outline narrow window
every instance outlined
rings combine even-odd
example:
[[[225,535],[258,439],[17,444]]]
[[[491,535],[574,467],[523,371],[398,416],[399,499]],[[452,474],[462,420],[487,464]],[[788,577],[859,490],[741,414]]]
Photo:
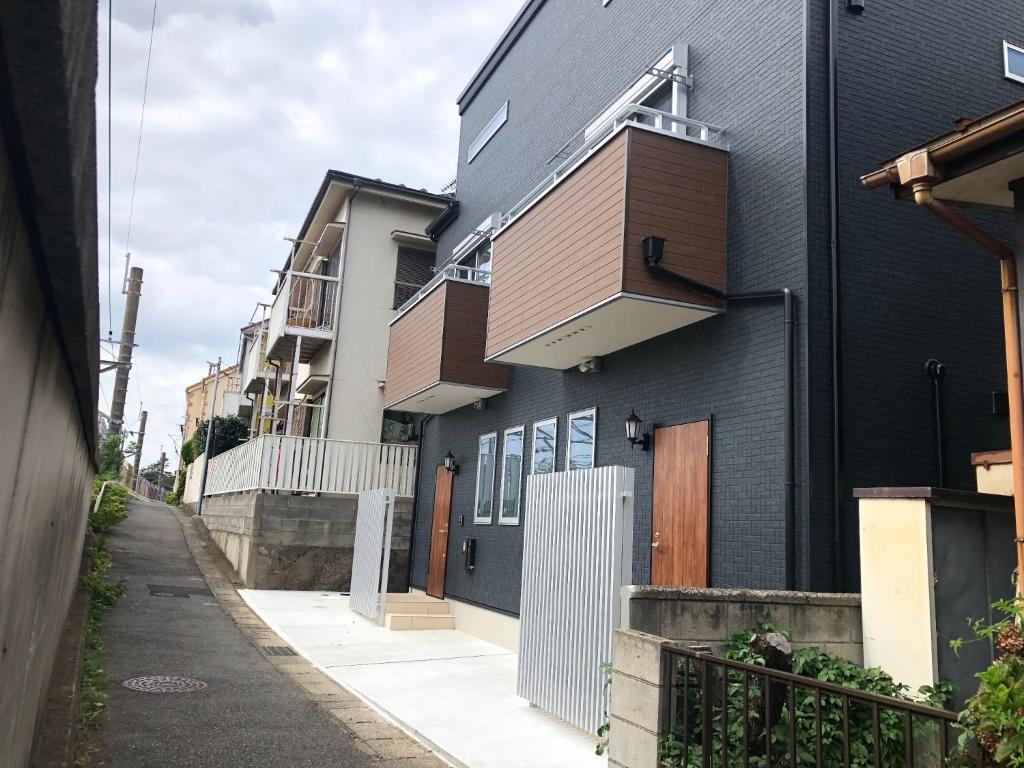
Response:
[[[393,309],[398,309],[434,277],[432,269],[436,257],[432,252],[403,247],[399,247],[397,256],[394,294],[393,299]]]
[[[494,488],[495,466],[496,432],[479,437],[479,450],[477,468],[477,479],[474,515],[474,523],[483,524],[488,524],[492,522]]]
[[[596,409],[592,408],[570,414],[568,418],[568,427],[566,468],[571,471],[580,469],[591,468],[595,465],[596,417]]]
[[[504,124],[507,120],[508,112],[508,102],[506,101],[499,109],[487,124],[473,140],[470,144],[467,151],[467,162],[471,162],[475,157]]]
[[[504,436],[502,479],[499,524],[510,525],[518,525],[521,500],[521,489],[523,469],[524,443],[524,426],[519,426],[505,431]]]
[[[532,458],[531,474],[545,474],[554,472],[556,459],[557,419],[554,418],[534,423],[533,427]]]
[[[1024,83],[1024,49],[1004,41],[1003,43],[1004,59],[1004,76],[1009,79]]]

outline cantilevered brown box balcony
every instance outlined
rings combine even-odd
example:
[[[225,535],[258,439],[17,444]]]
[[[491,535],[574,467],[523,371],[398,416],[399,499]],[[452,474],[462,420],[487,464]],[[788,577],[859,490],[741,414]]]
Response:
[[[508,371],[506,366],[483,361],[488,298],[488,272],[451,264],[401,307],[391,326],[384,400],[385,409],[430,414],[441,414],[504,391],[507,386]]]
[[[725,288],[727,151],[719,129],[628,104],[621,119],[612,122],[602,140],[583,145],[565,165],[506,216],[506,222],[493,238],[493,267],[487,325],[486,360],[566,370],[588,358],[602,356],[723,312],[724,303],[704,293],[657,279],[647,268],[642,250],[645,237],[664,238],[664,253],[660,266],[719,291]],[[641,125],[636,118],[653,116],[652,125]]]

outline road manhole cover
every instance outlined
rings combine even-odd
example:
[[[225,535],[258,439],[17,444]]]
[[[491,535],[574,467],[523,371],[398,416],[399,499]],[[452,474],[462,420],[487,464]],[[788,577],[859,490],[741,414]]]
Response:
[[[123,682],[123,686],[132,690],[150,693],[185,693],[197,691],[207,687],[206,683],[195,679],[169,676],[145,676],[129,679]]]

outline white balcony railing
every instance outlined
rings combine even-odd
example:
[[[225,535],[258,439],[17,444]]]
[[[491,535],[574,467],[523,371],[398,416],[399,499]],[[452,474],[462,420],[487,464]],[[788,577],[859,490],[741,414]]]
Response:
[[[269,379],[273,377],[273,372],[266,360],[267,342],[267,331],[257,331],[257,333],[245,350],[245,354],[241,380],[241,391],[247,391],[253,383],[259,380]]]
[[[643,125],[648,128],[679,138],[727,148],[724,137],[724,128],[654,109],[640,104],[628,103],[610,115],[597,126],[580,129],[555,156],[560,162],[552,173],[547,176],[522,199],[501,216],[501,227],[505,227],[554,187],[621,127],[628,124]]]
[[[391,322],[393,323],[416,304],[439,284],[445,280],[450,280],[488,286],[490,282],[490,271],[454,264],[449,264],[435,274],[435,276],[416,293],[400,306]]]
[[[417,447],[413,445],[362,442],[276,435],[263,435],[217,456],[210,460],[205,495],[209,496],[226,493],[259,490],[270,490],[307,493],[352,494],[383,487],[389,488],[398,496],[411,497],[414,493]]]
[[[334,330],[335,303],[339,278],[289,270],[283,274],[283,279],[271,309],[268,333],[268,349],[273,349],[274,345],[286,332],[296,335],[329,336]]]

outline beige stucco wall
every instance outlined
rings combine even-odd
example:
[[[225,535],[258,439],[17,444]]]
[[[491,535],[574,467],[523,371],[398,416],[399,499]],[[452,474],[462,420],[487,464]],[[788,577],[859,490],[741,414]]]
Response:
[[[211,374],[186,388],[186,404],[183,441],[190,439],[197,429],[197,421],[202,422],[209,418],[215,375]],[[240,373],[236,364],[221,370],[217,390],[216,404],[213,412],[215,416],[224,416],[224,393],[231,391],[238,391],[240,387]]]
[[[976,466],[976,476],[977,488],[978,492],[1012,496],[1013,490],[1012,465],[1008,464],[991,464],[987,466],[982,465]]]
[[[937,640],[935,626],[930,510],[928,502],[922,499],[863,499],[859,500],[862,615],[864,662],[867,667],[880,667],[913,690],[923,685],[932,685],[938,678]]]
[[[5,390],[0,409],[0,577],[0,764],[12,766],[27,765],[37,713],[46,693],[61,632],[77,582],[94,467],[68,365],[60,347],[58,329],[45,304],[9,174],[6,149],[0,141],[0,281],[0,356],[5,366]]]
[[[354,198],[345,247],[340,314],[337,332],[328,433],[329,438],[379,442],[383,409],[383,392],[379,383],[385,379],[389,333],[388,322],[394,317],[393,300],[398,244],[391,236],[393,230],[421,233],[440,209],[383,197],[364,189]],[[329,344],[311,361],[310,373],[329,372],[334,352]]]

